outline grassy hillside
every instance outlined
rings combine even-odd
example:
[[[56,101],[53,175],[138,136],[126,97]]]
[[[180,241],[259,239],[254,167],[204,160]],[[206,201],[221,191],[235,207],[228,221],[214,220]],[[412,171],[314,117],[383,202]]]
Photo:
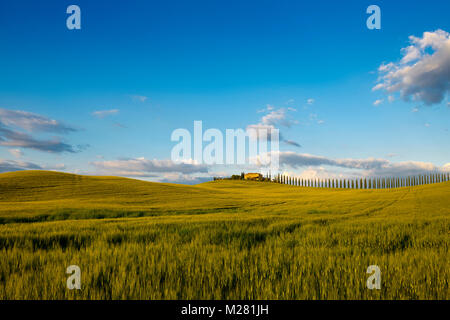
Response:
[[[450,219],[450,183],[384,190],[315,189],[268,183],[240,181],[217,181],[194,186],[153,183],[115,177],[92,177],[40,171],[0,174],[0,299],[24,298],[165,299],[191,298],[256,299],[448,299]],[[65,288],[66,279],[65,268],[72,264],[79,265],[82,271],[82,291],[71,291]],[[378,265],[382,273],[382,290],[368,290],[366,268],[373,264]]]

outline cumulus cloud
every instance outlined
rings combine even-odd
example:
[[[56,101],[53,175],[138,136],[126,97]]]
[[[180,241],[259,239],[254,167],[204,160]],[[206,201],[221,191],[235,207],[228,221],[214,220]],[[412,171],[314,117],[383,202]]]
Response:
[[[378,84],[372,90],[385,90],[388,94],[397,93],[406,101],[413,100],[422,102],[428,105],[441,103],[450,90],[450,34],[442,30],[437,30],[433,32],[424,32],[422,37],[409,36],[410,45],[401,50],[403,56],[399,62],[391,62],[380,66],[378,70],[380,75]]]
[[[272,105],[267,105],[267,108],[257,112],[266,112],[267,114],[261,117],[260,122],[256,124],[252,124],[248,125],[246,129],[249,134],[251,139],[263,139],[264,136],[268,140],[272,140],[273,130],[279,127],[284,127],[289,128],[293,125],[298,124],[298,121],[290,118],[288,114],[289,111],[296,111],[292,108],[283,108],[275,109]],[[285,143],[293,146],[300,147],[300,144],[292,140],[285,140],[280,131],[279,136],[279,140]]]
[[[373,104],[374,106],[378,106],[383,103],[383,99],[380,99],[376,100]]]
[[[284,171],[283,174],[293,177],[301,179],[325,179],[340,178],[344,177],[344,175],[333,172],[323,167],[308,167],[300,173],[298,173],[290,171]]]
[[[310,98],[308,99],[307,100],[307,104],[311,105],[314,104],[315,100],[316,99]]]
[[[261,122],[263,125],[272,126],[279,126],[290,127],[293,125],[298,123],[298,121],[290,119],[287,114],[287,109],[283,108],[279,108],[281,109],[272,110],[266,115],[261,118]]]
[[[100,110],[92,112],[92,115],[95,117],[100,118],[104,118],[108,116],[117,114],[119,113],[119,109],[110,109],[108,110]]]
[[[179,162],[175,162],[171,160],[162,160],[154,159],[152,160],[141,157],[141,158],[106,161],[101,161],[91,162],[92,165],[102,173],[113,174],[113,175],[133,177],[154,177],[159,176],[160,173],[178,173],[182,174],[203,173],[208,173],[208,166],[204,164],[197,164],[194,160]]]

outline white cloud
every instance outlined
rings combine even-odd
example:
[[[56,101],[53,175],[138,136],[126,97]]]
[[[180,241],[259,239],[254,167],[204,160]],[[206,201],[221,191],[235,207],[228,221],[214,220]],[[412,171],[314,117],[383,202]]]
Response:
[[[409,37],[411,45],[401,50],[403,55],[402,59],[397,63],[382,64],[378,69],[380,74],[379,82],[372,90],[378,90],[382,89],[389,93],[399,92],[402,98],[406,101],[411,99],[423,102],[428,105],[441,103],[450,90],[450,34],[442,30],[437,30],[434,32],[424,32],[422,38],[411,36]]]
[[[283,174],[293,177],[301,179],[328,179],[342,177],[342,175],[332,172],[328,170],[323,167],[308,167],[300,173],[296,173],[291,171],[284,171]]]
[[[290,127],[293,125],[298,123],[298,121],[294,120],[288,118],[287,113],[287,109],[283,108],[278,109],[270,111],[271,112],[261,118],[261,122],[263,125],[272,126],[279,126]]]
[[[119,110],[117,109],[110,109],[108,110],[101,110],[92,112],[92,115],[98,118],[103,118],[107,116],[114,115],[119,113]]]
[[[208,169],[207,165],[195,163],[193,160],[180,162],[175,162],[171,160],[163,160],[153,159],[153,160],[142,158],[106,161],[99,161],[91,162],[92,165],[102,173],[113,174],[113,175],[135,177],[155,177],[159,173],[180,173],[184,174],[201,173],[207,173]]]
[[[260,139],[263,137],[263,133],[267,135],[266,139],[271,140],[272,138],[272,133],[274,129],[279,129],[276,127],[285,127],[289,128],[293,125],[298,124],[298,121],[291,119],[288,115],[288,111],[296,111],[292,108],[283,108],[275,109],[272,105],[267,105],[266,109],[257,112],[266,112],[267,114],[262,117],[259,123],[253,124],[248,125],[246,129],[251,139]],[[279,140],[293,146],[300,147],[300,144],[292,140],[285,140],[280,132],[279,134]]]
[[[411,112],[415,113],[419,111],[419,108],[418,107],[414,107],[411,111]]]
[[[378,106],[383,103],[384,100],[383,99],[380,99],[376,100],[373,104],[374,106]]]
[[[307,100],[307,104],[311,105],[314,104],[315,100],[316,99],[310,98],[308,99]]]
[[[388,98],[388,102],[391,103],[395,101],[395,97],[391,95],[389,95]]]

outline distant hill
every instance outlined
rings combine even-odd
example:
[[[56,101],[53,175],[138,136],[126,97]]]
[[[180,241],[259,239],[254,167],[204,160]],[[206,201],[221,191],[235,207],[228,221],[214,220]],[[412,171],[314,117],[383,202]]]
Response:
[[[343,214],[383,213],[388,214],[412,214],[416,212],[428,214],[450,213],[450,183],[446,183],[387,190],[363,190],[323,189],[291,186],[265,182],[239,181],[224,180],[205,183],[196,186],[149,182],[118,177],[86,176],[48,171],[21,171],[0,174],[0,223],[72,219],[185,214],[200,214],[222,212],[254,212],[270,214],[288,213]]]

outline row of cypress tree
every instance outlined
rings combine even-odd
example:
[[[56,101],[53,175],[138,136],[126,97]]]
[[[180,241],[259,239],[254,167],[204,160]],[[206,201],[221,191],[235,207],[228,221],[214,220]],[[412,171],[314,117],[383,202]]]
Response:
[[[267,175],[268,180],[278,183],[296,186],[326,188],[366,189],[383,189],[405,187],[445,182],[450,180],[450,173],[429,173],[415,176],[399,177],[371,177],[351,179],[305,179],[279,174],[272,178],[270,174]]]

